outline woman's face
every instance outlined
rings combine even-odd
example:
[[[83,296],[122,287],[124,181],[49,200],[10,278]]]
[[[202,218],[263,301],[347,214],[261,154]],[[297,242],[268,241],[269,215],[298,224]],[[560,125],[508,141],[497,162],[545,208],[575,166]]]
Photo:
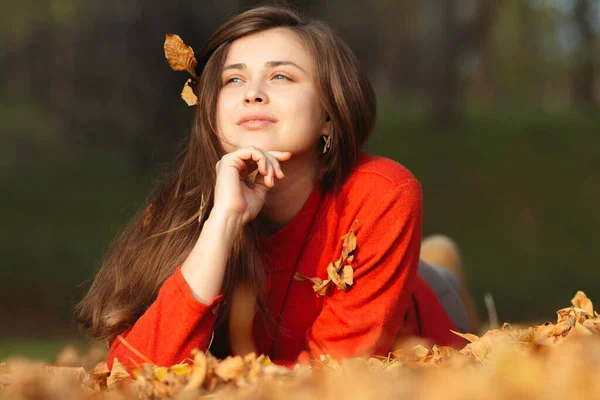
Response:
[[[230,45],[221,76],[222,84],[217,103],[217,130],[226,153],[250,145],[266,151],[288,151],[295,155],[314,152],[316,144],[322,134],[326,134],[325,120],[314,81],[313,63],[311,55],[298,35],[287,28],[275,28],[238,39]]]

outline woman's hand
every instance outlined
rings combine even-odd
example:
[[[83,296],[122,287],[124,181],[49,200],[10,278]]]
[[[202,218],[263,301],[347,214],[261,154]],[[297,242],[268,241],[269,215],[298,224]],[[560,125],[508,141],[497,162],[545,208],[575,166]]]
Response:
[[[275,151],[265,152],[255,147],[248,147],[234,151],[223,156],[216,166],[217,175],[215,189],[215,197],[213,211],[240,218],[242,226],[255,218],[263,207],[268,189],[275,187],[275,179],[283,179],[284,175],[279,162],[288,160],[292,153]],[[258,169],[257,174],[253,173]]]

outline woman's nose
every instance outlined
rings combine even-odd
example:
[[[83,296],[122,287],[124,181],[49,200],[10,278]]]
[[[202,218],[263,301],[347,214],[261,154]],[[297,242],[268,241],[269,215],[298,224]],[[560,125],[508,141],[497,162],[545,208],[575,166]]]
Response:
[[[248,104],[263,103],[268,103],[268,97],[265,90],[260,84],[256,83],[249,86],[244,99],[244,103]]]

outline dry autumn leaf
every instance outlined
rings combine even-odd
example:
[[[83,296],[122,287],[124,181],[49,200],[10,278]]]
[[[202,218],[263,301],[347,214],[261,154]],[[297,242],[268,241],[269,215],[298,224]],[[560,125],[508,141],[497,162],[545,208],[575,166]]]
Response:
[[[184,85],[181,94],[182,99],[185,101],[188,106],[195,106],[199,104],[199,102],[198,98],[194,92],[193,87],[192,88],[193,83],[192,79],[188,79]]]
[[[296,272],[294,275],[294,279],[299,281],[310,280],[315,285],[319,286],[324,282],[319,278],[310,278],[305,276],[301,274]]]
[[[219,363],[215,371],[216,375],[225,381],[228,381],[240,377],[244,374],[245,368],[245,364],[243,358],[240,356],[236,356],[234,357],[228,357]]]
[[[430,350],[422,345],[419,344],[411,348],[411,352],[418,357],[418,359],[422,360],[426,358],[430,353]]]
[[[167,34],[164,44],[164,48],[165,56],[173,70],[178,71],[187,71],[193,78],[197,78],[195,68],[197,65],[197,61],[195,58],[193,49],[184,43],[182,39],[176,34]]]
[[[451,330],[452,333],[470,342],[470,343],[475,342],[479,340],[479,337],[475,335],[468,333],[462,333]]]
[[[590,316],[593,316],[594,314],[593,304],[591,300],[586,296],[584,292],[580,291],[578,291],[571,301],[574,307],[582,309],[587,312]]]
[[[130,377],[116,359],[111,375],[111,383],[102,385],[101,380],[110,377],[106,362],[98,363],[88,375],[80,368],[50,366],[21,359],[0,363],[0,398],[29,400],[45,398],[102,399],[184,399],[211,398],[244,399],[257,398],[266,399],[299,398],[311,400],[338,398],[342,392],[357,398],[385,398],[503,399],[522,398],[537,400],[562,400],[566,398],[598,398],[600,394],[597,378],[600,374],[600,319],[594,311],[581,304],[575,304],[557,315],[560,322],[528,327],[515,327],[505,323],[501,329],[489,330],[479,338],[469,334],[458,334],[473,341],[459,351],[450,347],[439,346],[423,341],[419,344],[408,341],[404,347],[384,356],[338,360],[327,354],[320,355],[310,366],[297,365],[290,369],[271,363],[268,357],[251,353],[243,357],[230,357],[221,361],[197,349],[192,352],[194,358],[191,364],[176,364],[169,367],[160,367],[148,363],[133,367]],[[84,374],[90,377],[85,384],[79,383]],[[131,378],[131,384],[122,384]]]
[[[341,291],[346,291],[354,282],[352,265],[346,264],[354,260],[354,255],[349,254],[356,249],[356,237],[354,231],[357,221],[354,221],[350,231],[341,237],[342,243],[342,252],[340,258],[332,261],[327,267],[328,279],[323,281],[319,278],[310,278],[298,273],[294,273],[294,279],[302,281],[309,280],[313,282],[313,290],[317,296],[325,296],[331,283],[335,284]]]
[[[146,208],[144,212],[143,224],[143,228],[149,226],[153,218],[154,210],[154,204],[150,203]]]
[[[317,295],[324,296],[327,294],[329,287],[330,281],[331,283],[330,279],[327,279],[324,281],[319,285],[315,284],[313,287],[313,289]]]
[[[350,253],[356,249],[356,237],[354,231],[355,226],[357,221],[355,221],[350,231],[341,238],[343,242],[342,261],[345,261],[348,257]]]
[[[340,275],[338,274],[337,269],[334,263],[330,263],[328,267],[327,266],[327,271],[329,279],[341,290],[347,290],[347,286]]]
[[[184,390],[188,391],[195,390],[201,387],[205,380],[207,375],[208,365],[206,357],[203,352],[195,348],[192,352],[194,355],[194,359],[193,368],[191,373],[190,378],[184,389]]]
[[[575,331],[580,335],[587,336],[592,335],[592,333],[589,329],[584,326],[578,321],[576,321],[575,326]]]
[[[93,369],[90,374],[90,378],[86,384],[89,388],[97,390],[107,387],[107,379],[110,375],[110,371],[106,362],[107,361],[102,361],[98,363]]]
[[[122,363],[116,358],[115,359],[110,374],[107,379],[107,388],[110,389],[116,388],[120,383],[131,376]]]
[[[345,284],[349,286],[353,285],[353,268],[349,265],[345,265],[343,268],[341,276]]]

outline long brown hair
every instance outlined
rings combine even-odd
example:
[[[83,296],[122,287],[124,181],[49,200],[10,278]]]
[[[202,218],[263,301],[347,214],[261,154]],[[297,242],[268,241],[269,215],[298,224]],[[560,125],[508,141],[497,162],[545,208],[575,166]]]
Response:
[[[288,28],[300,36],[313,56],[315,65],[315,82],[325,114],[331,121],[331,148],[322,157],[319,179],[323,193],[339,188],[356,159],[360,146],[372,132],[375,120],[375,96],[369,81],[349,47],[324,23],[305,18],[287,8],[276,6],[263,6],[248,10],[232,18],[215,31],[199,53],[199,66],[202,70],[196,89],[199,100],[188,145],[178,158],[173,173],[155,188],[144,205],[111,245],[87,294],[76,307],[76,321],[92,338],[112,341],[115,336],[132,326],[156,298],[161,285],[187,257],[193,247],[212,208],[216,176],[215,165],[225,153],[217,134],[216,125],[216,106],[221,82],[220,75],[230,43],[239,38],[272,28]],[[262,301],[265,291],[265,277],[258,250],[258,239],[251,223],[247,225],[234,244],[226,269],[223,286],[224,300],[228,303],[236,286],[243,282],[259,294],[257,301],[264,315],[268,317]],[[219,318],[227,313],[226,306]]]

